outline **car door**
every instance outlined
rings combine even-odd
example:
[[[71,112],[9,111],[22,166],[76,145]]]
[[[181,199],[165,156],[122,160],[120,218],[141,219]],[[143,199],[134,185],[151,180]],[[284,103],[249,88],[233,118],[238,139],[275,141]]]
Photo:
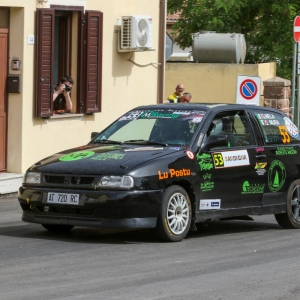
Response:
[[[212,118],[211,123],[206,134],[206,139],[215,136],[217,139],[223,135],[227,136],[228,144],[222,147],[213,147],[207,150],[199,152],[196,156],[199,166],[200,188],[200,197],[199,210],[216,209],[224,210],[237,209],[260,205],[267,181],[266,166],[266,155],[259,152],[259,149],[250,120],[245,110],[240,110],[236,111],[226,111],[218,113]]]
[[[288,117],[280,112],[263,109],[255,109],[252,113],[256,123],[260,129],[264,143],[264,147],[262,149],[263,153],[267,156],[268,170],[266,187],[262,205],[280,205],[285,203],[287,190],[291,182],[299,178],[299,168],[300,164],[299,149],[300,138],[298,129]]]

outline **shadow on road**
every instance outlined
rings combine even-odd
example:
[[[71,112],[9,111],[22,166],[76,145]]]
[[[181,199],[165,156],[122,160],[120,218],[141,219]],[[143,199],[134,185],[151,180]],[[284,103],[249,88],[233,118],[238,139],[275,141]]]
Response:
[[[79,227],[74,227],[70,232],[64,233],[57,233],[49,232],[40,225],[36,224],[20,223],[20,225],[9,226],[0,228],[0,236],[6,236],[30,239],[37,239],[61,241],[70,243],[111,244],[146,243],[162,243],[156,237],[153,230],[149,229],[142,230],[110,229],[103,229]],[[279,230],[283,230],[277,223],[273,222],[241,221],[213,221],[197,224],[197,232],[189,232],[186,239],[202,238],[216,235],[220,235],[240,233]]]

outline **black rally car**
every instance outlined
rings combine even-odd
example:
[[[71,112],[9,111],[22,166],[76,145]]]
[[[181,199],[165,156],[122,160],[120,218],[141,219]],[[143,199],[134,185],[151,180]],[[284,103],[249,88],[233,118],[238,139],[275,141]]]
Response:
[[[299,149],[300,143],[299,130],[287,116],[279,111],[256,106],[211,104],[190,104],[166,104],[137,107],[125,114],[96,136],[86,145],[52,155],[36,163],[27,170],[22,187],[19,190],[18,198],[23,211],[22,220],[37,223],[51,231],[67,231],[76,226],[111,228],[154,228],[160,238],[169,241],[181,241],[190,230],[196,230],[195,223],[216,219],[243,217],[251,215],[273,214],[280,225],[286,228],[300,228],[299,208],[300,204],[300,158]]]

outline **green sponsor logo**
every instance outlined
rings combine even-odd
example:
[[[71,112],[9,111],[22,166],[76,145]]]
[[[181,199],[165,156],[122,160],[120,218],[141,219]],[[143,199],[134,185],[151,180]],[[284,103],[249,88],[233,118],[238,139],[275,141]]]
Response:
[[[91,151],[77,151],[79,152],[75,152],[61,156],[59,159],[61,161],[71,161],[80,160],[91,156],[95,154],[95,152]]]
[[[203,192],[211,191],[214,187],[214,182],[208,181],[206,181],[200,184],[200,188],[202,191]]]
[[[277,147],[276,154],[277,155],[290,155],[297,154],[297,150],[293,147]]]
[[[251,194],[264,193],[264,190],[265,184],[250,184],[249,181],[245,181],[243,184],[242,190],[242,194]]]
[[[147,111],[142,114],[141,114],[140,118],[154,118],[152,117],[159,118],[168,118],[177,119],[179,116],[179,114],[169,113],[165,113],[157,111]]]
[[[272,192],[276,192],[280,190],[284,184],[285,182],[286,176],[286,172],[285,168],[283,164],[280,160],[274,160],[271,164],[268,173],[268,184],[269,188]]]
[[[198,161],[199,166],[201,171],[204,170],[209,170],[213,168],[212,158],[211,155],[203,153],[202,155],[197,154],[196,157]]]

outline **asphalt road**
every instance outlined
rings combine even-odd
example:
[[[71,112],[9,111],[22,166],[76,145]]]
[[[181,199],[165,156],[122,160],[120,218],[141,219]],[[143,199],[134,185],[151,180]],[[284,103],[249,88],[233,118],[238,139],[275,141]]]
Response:
[[[54,234],[46,231],[40,225],[30,224],[21,221],[21,211],[16,196],[0,197],[0,300],[20,299],[24,300],[83,299],[128,299],[133,300],[156,299],[197,299],[236,300],[270,299],[275,300],[300,299],[300,230],[284,230],[278,226],[273,216],[254,217],[254,222],[244,221],[222,221],[211,222],[199,227],[197,233],[190,233],[186,239],[179,243],[163,243],[156,240],[150,230],[123,232],[113,232],[78,227],[66,234]]]

